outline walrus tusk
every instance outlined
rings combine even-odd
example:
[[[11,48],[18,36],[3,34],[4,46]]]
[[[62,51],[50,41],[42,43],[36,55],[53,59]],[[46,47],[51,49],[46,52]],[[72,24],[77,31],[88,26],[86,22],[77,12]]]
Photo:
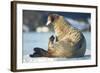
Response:
[[[47,26],[52,23],[51,22],[49,19],[46,24]]]

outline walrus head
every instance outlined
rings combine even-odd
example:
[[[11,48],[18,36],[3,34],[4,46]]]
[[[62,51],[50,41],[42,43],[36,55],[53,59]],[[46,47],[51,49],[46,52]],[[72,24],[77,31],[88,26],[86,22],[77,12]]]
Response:
[[[48,17],[46,25],[49,25],[54,23],[59,17],[59,15],[57,14],[49,14]]]

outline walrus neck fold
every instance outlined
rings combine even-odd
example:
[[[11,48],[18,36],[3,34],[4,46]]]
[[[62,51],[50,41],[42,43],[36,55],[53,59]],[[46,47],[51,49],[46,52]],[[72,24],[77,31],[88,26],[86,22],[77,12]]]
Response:
[[[58,36],[58,40],[63,38],[66,34],[67,33],[69,32],[70,24],[68,22],[66,25],[66,20],[65,22],[64,18],[60,17],[58,20],[57,19],[55,23],[54,21],[54,28],[56,36]],[[67,30],[66,31],[66,29],[67,29]],[[64,32],[65,32],[65,33],[64,34]]]

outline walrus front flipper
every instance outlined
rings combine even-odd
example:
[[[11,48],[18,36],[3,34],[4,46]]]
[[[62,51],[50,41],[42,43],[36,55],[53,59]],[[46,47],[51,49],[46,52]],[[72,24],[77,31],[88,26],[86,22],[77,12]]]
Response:
[[[58,37],[57,36],[53,36],[53,35],[49,38],[49,42],[50,40],[53,44],[54,43],[58,41]]]
[[[47,51],[41,48],[37,47],[32,50],[36,51],[34,53],[29,55],[31,57],[46,57],[48,53]]]
[[[49,39],[53,45],[55,37],[52,35]]]

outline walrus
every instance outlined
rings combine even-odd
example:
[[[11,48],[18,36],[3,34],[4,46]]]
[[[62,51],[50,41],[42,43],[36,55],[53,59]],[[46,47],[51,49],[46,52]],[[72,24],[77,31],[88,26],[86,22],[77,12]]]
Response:
[[[85,55],[86,47],[86,40],[84,36],[81,31],[76,28],[75,28],[66,20],[65,20],[63,16],[56,14],[52,14],[48,15],[48,17],[46,25],[53,25],[55,34],[55,36],[53,35],[49,38],[48,49],[48,56],[51,57],[65,57],[69,58],[82,57]]]

